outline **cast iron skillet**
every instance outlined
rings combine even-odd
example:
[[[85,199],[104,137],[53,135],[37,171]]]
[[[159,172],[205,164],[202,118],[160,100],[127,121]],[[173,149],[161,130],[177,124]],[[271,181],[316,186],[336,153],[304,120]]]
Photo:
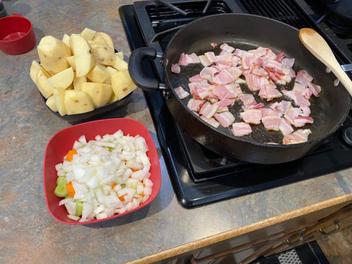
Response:
[[[253,163],[269,164],[282,163],[298,159],[306,154],[339,128],[346,118],[350,108],[350,96],[343,86],[333,86],[334,76],[326,73],[324,65],[312,56],[299,41],[297,29],[275,20],[259,16],[243,14],[223,14],[204,17],[192,22],[177,32],[171,40],[163,56],[163,62],[165,74],[165,85],[145,75],[141,66],[142,59],[155,59],[159,56],[153,48],[142,48],[134,50],[130,58],[129,69],[132,78],[137,85],[145,90],[166,89],[171,91],[171,95],[167,100],[168,107],[173,116],[184,130],[202,145],[220,154]],[[211,50],[210,42],[222,43],[226,42],[235,47],[246,49],[251,49],[259,46],[268,47],[276,51],[282,51],[289,57],[296,58],[295,69],[306,69],[314,78],[314,82],[322,86],[322,91],[319,98],[311,100],[311,107],[314,124],[306,127],[313,130],[307,143],[288,145],[280,145],[266,144],[270,142],[281,142],[283,136],[278,132],[267,132],[262,125],[252,126],[253,132],[250,136],[238,137],[233,136],[229,129],[211,127],[186,107],[188,99],[180,100],[173,90],[180,85],[187,89],[188,77],[200,72],[200,66],[184,68],[180,74],[173,74],[170,68],[172,64],[178,62],[179,57],[182,52],[190,53],[195,52],[199,54]]]

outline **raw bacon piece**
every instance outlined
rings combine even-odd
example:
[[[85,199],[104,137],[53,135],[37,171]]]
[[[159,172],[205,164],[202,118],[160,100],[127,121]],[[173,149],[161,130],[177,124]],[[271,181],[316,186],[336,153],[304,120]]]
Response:
[[[200,82],[204,80],[199,74],[197,74],[189,78],[189,81],[192,82]]]
[[[281,52],[279,52],[276,56],[275,60],[279,62],[282,62],[285,57],[285,53]]]
[[[265,77],[261,77],[250,73],[249,71],[243,73],[246,79],[248,87],[251,91],[258,91],[264,89],[269,83],[269,82]]]
[[[272,99],[281,97],[282,95],[278,89],[277,91],[275,84],[271,83],[269,83],[260,89],[260,90],[258,95],[262,98],[267,100],[268,101],[272,100]]]
[[[231,53],[236,49],[234,48],[233,47],[228,45],[227,43],[223,43],[220,47],[220,49],[225,51],[229,53]]]
[[[239,56],[237,57],[242,58],[244,54],[249,53],[247,51],[236,48],[234,52],[234,55]]]
[[[219,70],[219,71],[223,70],[228,69],[232,66],[231,65],[227,65],[219,63],[216,63],[215,66],[215,68]]]
[[[293,91],[282,90],[282,91],[284,94],[285,95],[293,100],[296,106],[300,106],[301,107],[306,106],[310,106],[310,103],[308,99],[301,93],[296,90],[297,91],[291,90]]]
[[[200,60],[198,56],[194,53],[193,53],[189,55],[189,63],[191,64],[195,64],[200,63]]]
[[[235,99],[233,98],[238,98],[242,93],[242,91],[240,87],[237,83],[231,83],[233,84],[229,84],[225,85],[226,88],[229,92],[228,98]]]
[[[172,64],[171,68],[171,72],[176,73],[176,74],[180,73],[181,69],[179,65],[180,64],[175,63],[177,64]]]
[[[210,125],[216,128],[220,127],[219,126],[219,122],[218,122],[213,118],[208,118],[204,116],[200,116],[200,118]]]
[[[245,70],[249,69],[253,66],[255,65],[259,65],[258,60],[258,56],[257,58],[254,54],[248,53],[244,53],[242,57],[242,68]]]
[[[201,77],[206,80],[211,81],[214,77],[214,75],[219,71],[214,67],[204,67],[200,73],[200,77]]]
[[[240,58],[236,56],[232,56],[232,66],[234,66],[234,67],[238,65],[240,63],[241,59]]]
[[[231,67],[225,70],[232,75],[234,79],[235,80],[236,80],[241,76],[242,72],[242,70],[238,67]]]
[[[302,106],[304,107],[300,107],[300,110],[299,115],[304,116],[310,116],[311,112],[310,108],[307,106]]]
[[[232,66],[232,55],[227,53],[228,52],[221,54],[217,56],[216,57],[216,62],[220,64],[231,66]]]
[[[311,130],[309,129],[300,129],[290,134],[284,136],[283,140],[283,144],[287,145],[288,144],[295,144],[307,142],[308,138],[308,137],[311,133]]]
[[[239,97],[239,98],[242,102],[244,106],[244,108],[246,108],[252,105],[257,104],[257,102],[255,100],[254,96],[251,94],[241,94]]]
[[[215,114],[219,106],[219,104],[212,104],[208,102],[205,102],[200,109],[199,114],[209,119]]]
[[[276,102],[270,105],[270,108],[277,111],[281,113],[281,115],[284,115],[291,106],[293,104],[289,101],[286,101],[284,100],[280,102]]]
[[[264,126],[267,130],[279,131],[279,129],[281,122],[281,118],[277,116],[273,115],[269,116],[266,116],[261,119],[263,120],[261,120]]]
[[[251,127],[247,123],[241,122],[237,122],[232,125],[232,132],[234,135],[235,136],[240,137],[246,135],[248,135],[253,132],[252,131]]]
[[[246,108],[249,109],[261,109],[265,107],[266,106],[262,103],[258,103],[250,105]]]
[[[291,106],[291,108],[290,106],[284,115],[285,118],[293,125],[295,124],[294,120],[298,117],[300,112],[299,108],[298,108]]]
[[[220,103],[219,106],[217,110],[217,113],[220,113],[229,111],[227,106],[220,106]]]
[[[255,66],[251,69],[251,73],[258,76],[264,77],[268,76],[268,72],[263,68],[259,66]]]
[[[295,60],[294,58],[284,58],[283,60],[282,58],[281,64],[286,67],[292,68],[294,66]]]
[[[221,85],[219,86],[215,86],[215,87],[212,92],[212,96],[213,95],[219,99],[220,100],[224,99],[229,97],[229,93],[230,93],[228,89],[225,86]]]
[[[301,70],[297,72],[295,81],[303,85],[304,86],[308,86],[308,84],[312,82],[313,78],[308,72],[304,70]]]
[[[219,103],[219,107],[224,107],[231,106],[235,103],[235,99],[231,99],[225,98],[221,100],[217,103]]]
[[[206,102],[203,100],[193,99],[193,98],[189,100],[187,104],[187,107],[191,110],[195,112],[198,112],[203,104]]]
[[[213,63],[204,55],[200,55],[202,56],[199,56],[200,63],[205,67],[207,67],[211,65]]]
[[[260,124],[262,116],[262,113],[260,109],[249,109],[247,110],[246,110],[240,114],[241,118],[245,121],[244,122],[251,124]]]
[[[319,97],[319,93],[321,92],[321,86],[311,83],[308,86],[308,88],[312,93],[315,97]]]
[[[217,43],[213,42],[210,43],[210,44],[212,48],[215,48],[219,45]]]
[[[183,87],[181,86],[178,87],[174,89],[175,91],[175,92],[180,99],[183,99],[190,95],[189,92],[185,91]]]
[[[263,108],[261,109],[262,117],[268,117],[272,116],[277,117],[281,117],[282,114],[278,111],[268,108]]]
[[[182,66],[187,66],[189,64],[188,55],[184,53],[181,53],[178,64]]]
[[[225,85],[230,83],[234,81],[235,81],[235,79],[231,74],[231,73],[226,70],[223,70],[213,76],[212,81],[213,83],[221,85]]]
[[[314,122],[312,117],[308,116],[299,116],[294,119],[294,126],[297,127],[302,127],[306,125],[307,124],[312,124]]]
[[[214,63],[218,60],[217,59],[214,52],[207,52],[203,55],[212,63]]]
[[[235,120],[235,118],[232,113],[228,112],[223,112],[221,113],[216,113],[214,116],[215,119],[219,122],[221,126],[225,127],[225,128],[230,126]]]
[[[294,130],[290,124],[285,118],[281,118],[281,123],[280,121],[279,129],[284,136],[289,134],[293,132]]]

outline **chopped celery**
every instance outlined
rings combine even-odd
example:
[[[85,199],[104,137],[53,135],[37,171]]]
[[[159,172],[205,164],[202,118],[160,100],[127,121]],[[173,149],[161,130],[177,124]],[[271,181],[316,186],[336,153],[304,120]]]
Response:
[[[76,216],[80,216],[82,215],[83,207],[83,203],[81,201],[77,201],[75,202],[76,206],[75,216],[76,214]]]
[[[67,194],[67,190],[66,185],[57,185],[54,192],[56,196],[61,197],[65,197]]]
[[[61,185],[59,186],[63,185],[66,185],[67,181],[66,182],[66,177],[62,176],[59,176],[57,179],[57,185]]]

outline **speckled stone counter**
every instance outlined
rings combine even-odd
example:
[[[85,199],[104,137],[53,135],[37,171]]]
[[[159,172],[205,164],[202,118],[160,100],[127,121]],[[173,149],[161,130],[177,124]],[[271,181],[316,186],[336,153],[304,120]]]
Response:
[[[162,187],[159,195],[152,205],[132,215],[104,224],[92,227],[82,226],[69,226],[58,223],[48,214],[44,201],[42,182],[42,169],[44,149],[49,138],[58,130],[71,125],[46,109],[42,99],[28,75],[29,68],[32,60],[37,58],[36,50],[19,56],[7,56],[0,52],[0,263],[124,263],[136,260],[146,263],[171,256],[276,223],[315,210],[352,199],[352,169],[262,192],[237,198],[194,209],[185,209],[180,206],[175,197],[162,156],[160,155],[162,171]],[[19,12],[31,19],[38,40],[44,35],[49,34],[59,38],[65,33],[79,33],[85,26],[112,34],[117,48],[129,55],[129,50],[118,14],[118,7],[133,1],[99,1],[39,0],[23,1],[5,1],[8,13]],[[108,115],[113,117],[129,116],[142,122],[147,126],[157,142],[153,125],[142,92],[134,92],[132,103],[125,109]]]

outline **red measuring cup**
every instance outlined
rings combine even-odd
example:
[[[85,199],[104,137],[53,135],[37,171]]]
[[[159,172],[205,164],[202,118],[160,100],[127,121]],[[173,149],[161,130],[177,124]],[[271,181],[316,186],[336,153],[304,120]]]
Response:
[[[7,54],[12,55],[22,54],[27,52],[35,47],[36,41],[31,22],[26,18],[18,14],[13,14],[13,15],[1,18],[0,19],[0,50]]]

